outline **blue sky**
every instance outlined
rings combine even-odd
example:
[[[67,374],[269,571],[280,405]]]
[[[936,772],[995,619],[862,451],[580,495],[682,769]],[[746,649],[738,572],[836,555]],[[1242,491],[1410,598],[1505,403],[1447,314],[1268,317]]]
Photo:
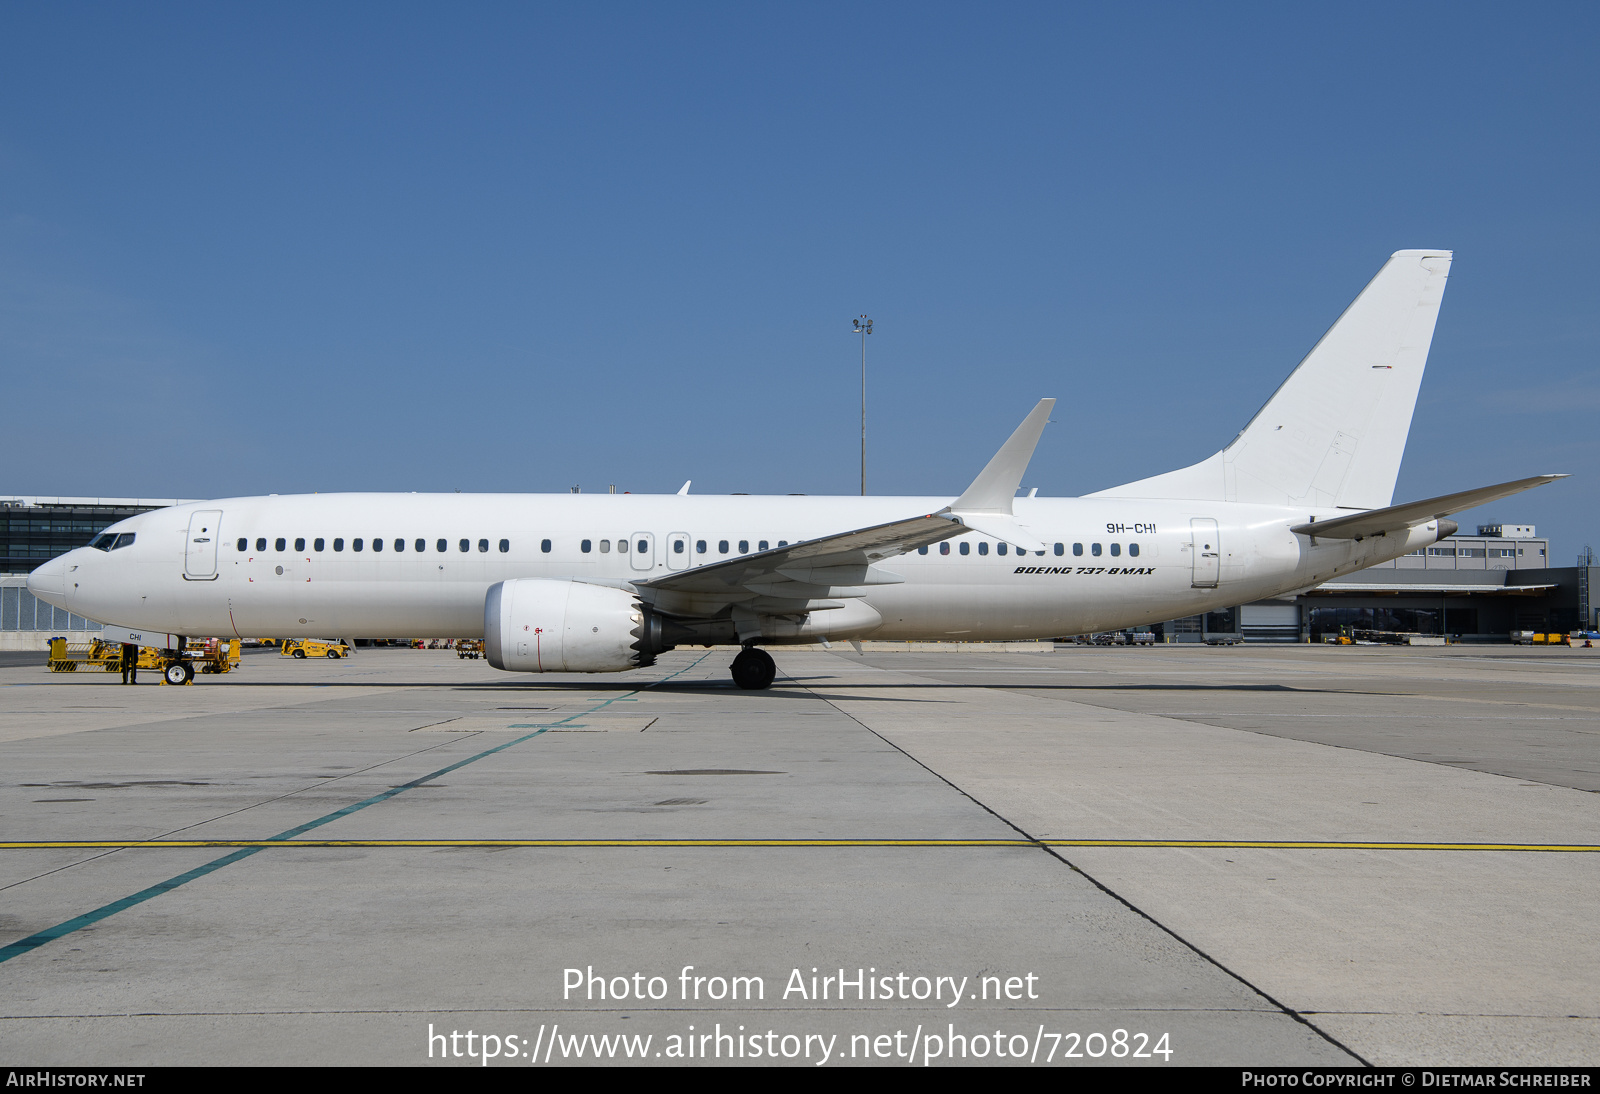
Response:
[[[1592,5],[1356,4],[1345,5],[23,4],[0,5],[0,368],[6,381],[5,489],[20,493],[197,497],[341,489],[674,491],[851,493],[857,490],[859,349],[849,320],[870,313],[868,485],[873,493],[958,493],[1038,397],[1061,399],[1026,483],[1052,495],[1082,493],[1196,461],[1228,441],[1394,249],[1448,246],[1457,255],[1395,500],[1423,497],[1552,470],[1575,478],[1463,518],[1537,523],[1560,563],[1600,535],[1597,219],[1600,9]]]

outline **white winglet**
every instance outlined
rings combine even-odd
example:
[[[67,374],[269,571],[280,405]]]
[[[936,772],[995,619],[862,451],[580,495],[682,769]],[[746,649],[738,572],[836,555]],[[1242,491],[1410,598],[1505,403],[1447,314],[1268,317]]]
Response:
[[[1040,401],[967,489],[949,508],[956,513],[990,513],[1012,515],[1012,502],[1056,400],[1048,398]]]
[[[1040,401],[967,489],[943,514],[978,532],[1031,551],[1042,551],[1046,547],[1014,520],[1013,500],[1055,403],[1053,398]]]
[[[677,496],[684,496],[688,495],[692,480],[687,480],[677,492]]]

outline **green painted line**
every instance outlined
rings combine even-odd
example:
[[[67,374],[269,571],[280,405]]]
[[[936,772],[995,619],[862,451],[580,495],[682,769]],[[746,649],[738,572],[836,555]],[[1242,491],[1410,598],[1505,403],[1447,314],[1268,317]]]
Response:
[[[0,964],[27,953],[37,948],[240,861],[265,849],[292,840],[297,836],[394,797],[406,791],[538,736],[563,723],[596,712],[621,697],[614,697],[588,710],[506,742],[428,774],[263,840],[247,844],[227,855],[0,948]],[[710,654],[706,654],[689,665],[647,686],[653,686],[691,669]],[[226,843],[198,842],[198,846],[231,846]],[[636,695],[645,688],[627,694]]]

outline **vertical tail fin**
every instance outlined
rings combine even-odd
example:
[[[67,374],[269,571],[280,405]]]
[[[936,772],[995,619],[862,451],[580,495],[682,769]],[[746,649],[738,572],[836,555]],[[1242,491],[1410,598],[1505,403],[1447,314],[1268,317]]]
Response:
[[[1090,496],[1168,498],[1369,509],[1387,507],[1391,500],[1453,254],[1444,250],[1397,251],[1227,448],[1190,467],[1107,490]]]

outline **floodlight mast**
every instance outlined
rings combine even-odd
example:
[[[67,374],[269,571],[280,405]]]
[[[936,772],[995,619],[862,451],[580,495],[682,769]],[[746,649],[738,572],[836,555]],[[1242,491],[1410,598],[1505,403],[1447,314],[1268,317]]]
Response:
[[[860,489],[861,495],[865,497],[865,449],[866,427],[866,367],[865,338],[872,333],[873,321],[864,314],[853,321],[853,330],[861,336],[861,457]]]

